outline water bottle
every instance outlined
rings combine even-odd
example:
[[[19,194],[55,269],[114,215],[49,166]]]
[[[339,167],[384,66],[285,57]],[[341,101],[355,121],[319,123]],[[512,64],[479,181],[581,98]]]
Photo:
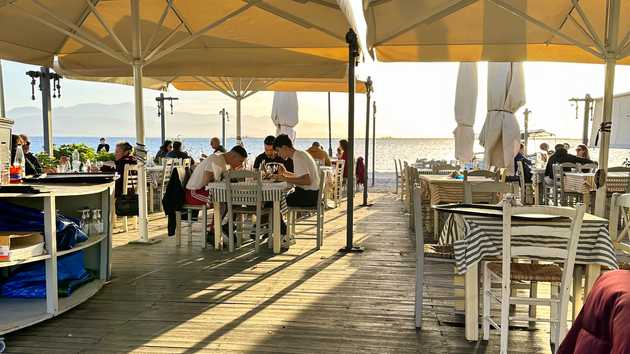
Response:
[[[21,145],[18,145],[16,148],[15,158],[14,159],[13,164],[10,168],[10,183],[21,183],[22,178],[24,173],[25,157]]]
[[[75,149],[72,154],[72,172],[76,172],[75,173],[80,171],[81,164],[80,157],[80,153]]]
[[[10,183],[10,172],[11,164],[10,159],[11,155],[9,147],[5,141],[0,144],[0,185],[5,185]]]
[[[92,211],[92,218],[90,226],[90,234],[93,235],[99,235],[103,234],[104,230],[104,226],[100,209],[95,209],[93,210]]]
[[[90,235],[90,209],[84,209],[80,210],[82,214],[79,227],[86,235]]]

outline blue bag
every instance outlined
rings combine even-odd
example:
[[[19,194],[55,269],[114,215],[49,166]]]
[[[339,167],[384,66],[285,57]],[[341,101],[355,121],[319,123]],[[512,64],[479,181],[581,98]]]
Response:
[[[0,288],[0,296],[11,298],[46,298],[46,292],[45,261],[28,264],[10,276],[10,277]],[[82,280],[92,276],[84,267],[84,254],[83,250],[58,258],[57,268],[58,284],[64,283],[68,284],[72,280]],[[73,289],[64,289],[63,291],[69,295]]]
[[[0,231],[23,231],[27,232],[32,231],[44,232],[44,212],[40,210],[17,205],[0,200]],[[57,234],[56,232],[57,244],[57,250],[67,250],[73,248],[77,243],[86,241],[89,237],[79,228],[77,219],[64,216],[58,213],[56,222]]]

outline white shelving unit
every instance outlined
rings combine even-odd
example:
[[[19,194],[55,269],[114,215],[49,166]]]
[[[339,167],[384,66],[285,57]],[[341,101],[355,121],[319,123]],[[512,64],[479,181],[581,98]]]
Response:
[[[0,352],[5,345],[1,335],[44,321],[60,314],[84,302],[100,290],[110,275],[111,265],[110,259],[114,197],[114,182],[101,184],[64,185],[58,184],[36,185],[42,192],[37,194],[1,193],[0,198],[9,202],[43,210],[45,214],[45,244],[46,254],[22,261],[10,262],[0,262],[0,269],[41,261],[45,262],[46,278],[46,299],[26,299],[0,298]],[[79,217],[79,210],[86,207],[93,209],[101,209],[105,233],[98,235],[90,235],[87,241],[78,244],[71,249],[58,252],[56,242],[56,214],[58,210],[65,215]],[[58,297],[57,262],[58,257],[84,250],[84,263],[86,268],[96,272],[96,279],[82,286],[67,297]]]

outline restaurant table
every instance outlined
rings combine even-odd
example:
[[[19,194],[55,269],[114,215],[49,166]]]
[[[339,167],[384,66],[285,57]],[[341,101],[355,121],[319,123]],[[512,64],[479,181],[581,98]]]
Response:
[[[460,203],[464,201],[464,180],[455,178],[445,175],[419,175],[419,182],[423,198],[423,204],[429,208],[440,204],[455,203]],[[426,231],[433,232],[435,238],[438,238],[439,224],[439,216],[437,211],[434,211],[432,220],[431,213],[426,212],[422,215],[426,215],[424,222],[428,227]],[[472,183],[490,182],[495,180],[489,178],[478,176],[469,176],[468,181]],[[488,201],[488,193],[473,193],[473,201]]]
[[[479,292],[478,284],[479,280],[478,263],[485,258],[502,256],[502,210],[500,206],[451,204],[435,207],[443,212],[453,214],[455,218],[461,219],[461,223],[455,223],[464,226],[464,231],[459,233],[462,237],[453,241],[456,270],[460,274],[465,274],[465,314],[466,320],[465,331],[467,340],[478,340]],[[586,265],[586,285],[584,290],[585,298],[600,273],[602,265],[612,270],[618,267],[615,251],[608,232],[608,220],[589,214],[585,214],[576,256],[576,264]],[[544,243],[547,247],[562,248],[566,247],[566,239],[561,237],[553,236],[559,226],[570,227],[570,220],[562,218],[531,217],[514,219],[512,223],[513,227],[524,227],[531,228],[531,233],[527,235],[513,235],[512,242],[524,246],[539,246]],[[539,257],[539,261],[558,261],[558,259]],[[577,300],[574,308],[579,308]]]
[[[595,173],[567,172],[564,175],[564,192],[583,194],[583,202],[587,207],[587,211],[590,206],[591,197],[591,193],[596,191]],[[629,173],[621,172],[608,172],[606,179],[606,185],[607,193],[625,193],[630,177]]]
[[[262,197],[264,202],[273,202],[273,250],[276,254],[280,253],[281,247],[281,214],[286,213],[288,209],[286,201],[286,195],[291,186],[285,182],[281,182],[263,181],[262,188]],[[215,211],[220,210],[220,203],[224,203],[228,202],[227,195],[226,183],[222,182],[214,182],[208,184],[209,196],[209,200],[213,203]],[[221,235],[221,218],[219,212],[214,212],[214,229],[215,235]],[[215,249],[221,249],[222,237],[215,237]],[[255,182],[237,182],[233,184],[244,185],[255,185]]]

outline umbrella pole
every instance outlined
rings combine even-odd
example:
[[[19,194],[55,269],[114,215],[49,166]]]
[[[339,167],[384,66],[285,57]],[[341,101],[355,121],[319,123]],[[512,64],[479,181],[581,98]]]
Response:
[[[371,184],[373,188],[375,184],[375,143],[376,137],[375,139],[376,127],[376,103],[374,100],[372,110],[373,119],[373,123],[372,146],[372,180]]]
[[[0,59],[0,117],[5,117],[6,115],[5,98],[4,94],[3,79],[2,66],[2,62]]]
[[[142,70],[143,65],[141,57],[140,8],[139,0],[131,0],[132,35],[133,53],[134,60],[132,64],[133,71],[134,87],[135,120],[136,124],[136,155],[138,167],[138,182],[137,191],[138,195],[139,211],[137,219],[138,235],[139,238],[131,243],[146,244],[151,244],[159,242],[159,240],[153,239],[149,239],[148,234],[147,201],[147,188],[145,164],[146,156],[144,114],[142,84],[143,75]]]
[[[606,213],[606,201],[607,197],[606,174],[608,166],[610,134],[613,104],[614,84],[616,62],[616,58],[618,47],[618,38],[620,7],[620,0],[609,0],[608,18],[607,21],[608,25],[606,39],[605,43],[607,44],[604,99],[603,106],[603,114],[601,126],[600,125],[601,143],[599,153],[599,169],[604,172],[600,185],[596,192],[595,209],[595,214],[599,216],[604,217]]]
[[[362,248],[353,245],[354,203],[354,136],[354,105],[355,83],[355,67],[359,52],[357,37],[356,33],[351,28],[346,35],[346,41],[348,44],[349,55],[348,68],[348,151],[345,152],[347,157],[348,169],[348,175],[346,184],[347,198],[347,231],[346,235],[347,243],[345,248],[339,250],[343,253],[356,253],[363,252]]]
[[[242,96],[241,98],[240,93],[236,98],[236,116],[237,114],[236,122],[236,144],[238,145],[242,145],[241,126],[241,102]]]
[[[331,129],[332,131],[331,122],[331,94],[332,93],[328,92],[328,140],[329,145],[328,152],[330,157],[334,156],[333,155],[332,144],[332,136]]]
[[[365,83],[366,87],[366,123],[365,146],[365,159],[364,164],[365,166],[364,175],[363,202],[361,206],[372,206],[368,202],[368,180],[369,160],[370,126],[370,116],[371,100],[371,96],[372,82],[369,76],[367,82]]]

